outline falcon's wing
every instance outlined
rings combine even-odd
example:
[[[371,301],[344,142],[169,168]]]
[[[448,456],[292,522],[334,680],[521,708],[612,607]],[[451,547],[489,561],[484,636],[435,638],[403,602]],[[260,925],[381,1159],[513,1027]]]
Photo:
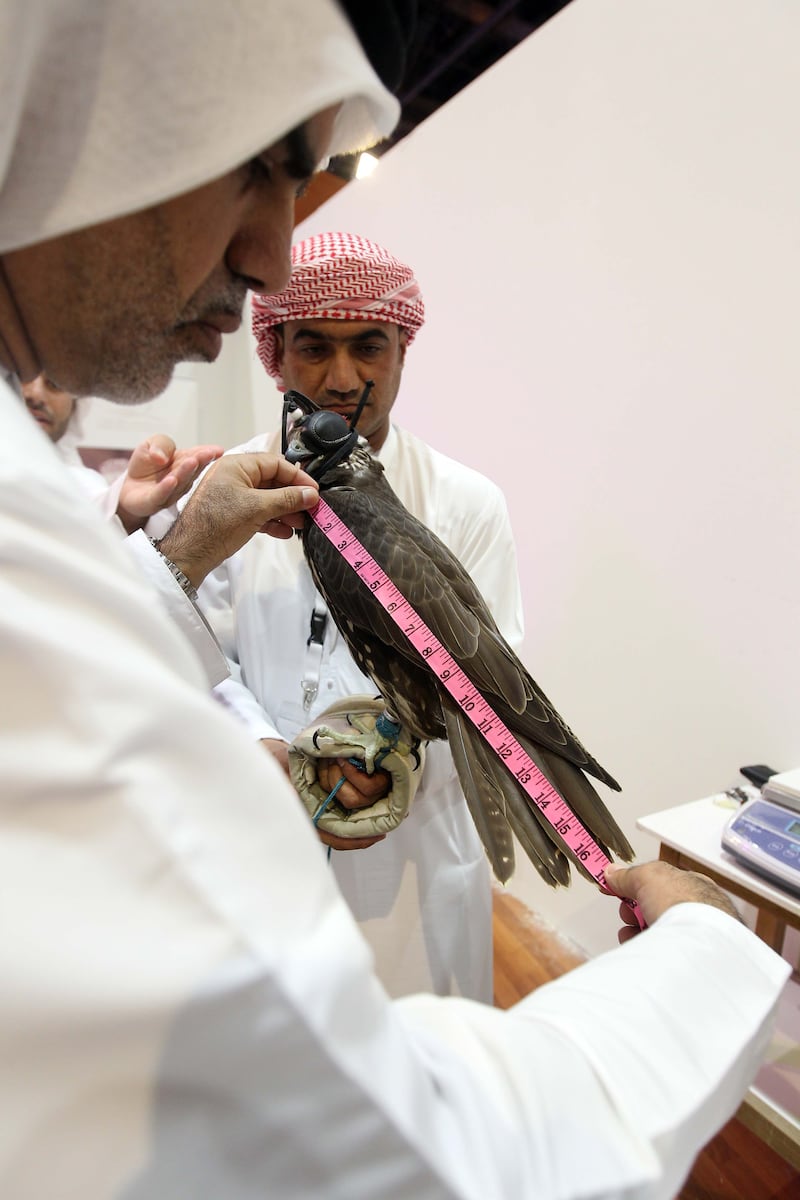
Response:
[[[438,688],[436,680],[394,622],[345,560],[317,528],[309,522],[304,534],[305,551],[314,582],[327,604],[332,617],[360,669],[371,678],[393,711],[413,733],[423,739],[439,739],[445,736]],[[355,527],[361,524],[365,515],[376,531],[382,528],[381,521],[372,518],[372,506],[361,493],[349,492],[343,504],[344,493],[337,493],[336,511],[378,562],[381,550],[375,553],[374,540],[359,535]],[[381,555],[387,575],[392,568],[385,565],[386,555]]]
[[[403,506],[381,472],[376,471],[367,485],[356,488],[332,488],[324,493],[327,501],[364,546],[506,724],[541,745],[560,754],[617,790],[616,781],[585,750],[500,634],[480,592],[451,551]],[[406,687],[404,715],[409,716],[408,704],[420,703],[428,689],[422,676],[434,681],[406,637],[323,534],[310,522],[304,535],[307,556],[318,587],[360,667],[384,690],[389,680],[395,695]],[[420,736],[444,736],[429,732]]]

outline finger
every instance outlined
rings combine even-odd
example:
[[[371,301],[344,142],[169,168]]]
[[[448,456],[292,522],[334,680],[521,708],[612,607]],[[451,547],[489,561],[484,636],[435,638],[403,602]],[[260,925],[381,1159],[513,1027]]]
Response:
[[[336,796],[337,802],[347,809],[354,810],[371,807],[379,797],[382,791],[388,790],[388,786],[379,781],[380,791],[376,789],[374,779],[359,771],[353,764],[341,759],[319,760],[317,766],[317,774],[320,785],[325,791],[330,791],[339,784]]]
[[[370,786],[365,786],[364,782],[359,781],[355,783],[346,782],[341,786],[339,797],[347,796],[347,800],[342,799],[342,803],[351,808],[363,808],[370,807],[383,798],[388,792],[388,785],[381,783],[380,787],[376,787],[369,781]]]
[[[180,483],[189,482],[193,480],[199,472],[201,465],[199,459],[193,455],[177,457],[171,467],[171,472],[177,479]]]
[[[337,765],[341,772],[360,794],[373,802],[387,794],[391,786],[391,778],[387,772],[378,768],[371,775],[357,767],[347,759],[336,759]]]
[[[147,518],[170,504],[176,485],[175,477],[169,474],[159,481],[141,478],[131,479],[129,472],[120,491],[118,501],[118,512],[123,512],[139,518]]]
[[[370,808],[381,798],[380,794],[364,789],[360,782],[355,784],[345,781],[337,791],[337,800],[346,808],[353,810]],[[342,776],[338,775],[337,781]],[[329,786],[323,783],[323,787]]]
[[[338,790],[336,798],[341,806],[351,811],[355,811],[371,807],[373,803],[373,799],[369,796],[365,796],[356,788],[351,784],[345,782]]]
[[[277,521],[269,521],[258,532],[264,534],[283,540],[291,539],[294,531],[290,525]]]
[[[174,503],[184,495],[195,483],[204,470],[212,463],[221,457],[224,452],[220,446],[200,446],[188,451],[178,451],[172,464],[172,472],[177,478],[176,492],[169,498],[168,503]]]
[[[193,487],[208,465],[203,456],[193,456],[177,459],[171,466],[171,473],[175,475],[182,491],[172,499],[176,500],[187,491]]]
[[[221,457],[224,453],[224,448],[216,444],[204,444],[186,448],[176,452],[176,457],[180,457],[186,455],[200,461],[205,465]]]
[[[292,530],[301,530],[305,527],[306,519],[306,513],[290,513],[284,517],[280,518],[280,522]]]
[[[260,506],[264,516],[262,528],[271,522],[278,521],[288,524],[293,528],[302,526],[302,521],[296,520],[304,512],[315,508],[320,496],[315,488],[300,486],[279,488],[261,493],[252,493],[254,505]]]
[[[151,461],[163,465],[174,457],[176,449],[174,440],[166,434],[154,434],[136,449],[143,448]]]
[[[626,924],[632,924],[639,928],[641,923],[633,905],[641,905],[647,875],[640,865],[631,867],[614,864],[609,864],[604,873],[607,893],[624,899],[618,912]]]
[[[190,490],[193,485],[195,476],[192,475],[187,478],[182,480],[178,479],[173,476],[167,477],[157,486],[160,488],[167,483],[168,478],[171,480],[170,487],[162,492],[159,507],[168,507],[173,505],[185,495]]]
[[[158,447],[152,450],[149,441],[136,445],[129,458],[127,468],[127,473],[130,478],[137,479],[145,478],[164,468],[168,460],[163,454]]]
[[[290,536],[297,530],[303,530],[306,518],[304,513],[293,513],[279,518],[275,518],[268,520],[258,532],[267,532],[277,536],[285,537]]]
[[[180,450],[175,453],[173,465],[177,470],[185,464],[189,464],[193,470],[198,472],[203,470],[222,456],[224,452],[221,447],[214,445],[203,445]]]
[[[604,872],[605,882],[611,894],[621,897],[631,897],[635,890],[639,872],[637,867],[627,867],[612,863],[607,866]]]
[[[180,484],[174,473],[170,472],[160,480],[148,485],[147,502],[142,506],[148,508],[148,515],[152,515],[160,508],[167,506],[171,501],[175,492],[180,492]]]
[[[238,458],[243,469],[247,472],[255,487],[274,489],[292,484],[318,488],[317,482],[297,464],[290,463],[280,455],[263,452],[234,456],[225,456],[222,463]]]
[[[210,446],[195,447],[192,452],[199,465],[199,470],[203,470],[213,462],[222,457],[224,450],[221,446]]]

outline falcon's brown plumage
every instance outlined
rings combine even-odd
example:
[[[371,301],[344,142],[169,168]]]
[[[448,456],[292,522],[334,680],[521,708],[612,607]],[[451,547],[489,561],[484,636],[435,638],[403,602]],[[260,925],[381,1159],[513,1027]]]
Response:
[[[298,424],[286,455],[317,476],[326,501],[390,578],[516,738],[600,846],[626,860],[633,858],[632,848],[584,772],[619,791],[619,785],[582,746],[501,635],[477,587],[449,549],[401,503],[363,441],[350,435],[347,455],[328,467],[331,453],[342,449],[348,425],[337,413],[319,411],[307,400],[309,416]],[[303,534],[304,550],[313,578],[358,665],[372,680],[393,713],[421,740],[447,738],[468,806],[497,878],[504,882],[514,870],[512,831],[543,878],[552,886],[570,883],[569,859],[586,871],[426,665],[395,623],[317,526],[307,519]]]

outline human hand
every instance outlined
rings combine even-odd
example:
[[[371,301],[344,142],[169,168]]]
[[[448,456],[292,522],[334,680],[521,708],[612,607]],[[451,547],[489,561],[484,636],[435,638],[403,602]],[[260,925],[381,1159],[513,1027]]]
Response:
[[[273,738],[262,738],[261,744],[276,760],[289,778],[288,744],[281,739]]]
[[[315,718],[312,724],[295,737],[289,749],[290,776],[325,844],[338,849],[361,849],[369,847],[399,826],[407,816],[421,779],[426,751],[404,728],[388,719],[382,698],[365,694],[342,697]],[[361,772],[351,759],[362,761],[367,769]]]
[[[377,768],[371,776],[360,770],[346,759],[320,759],[317,764],[317,775],[321,787],[329,793],[343,776],[345,781],[336,793],[336,800],[345,808],[352,810],[368,808],[377,800],[387,796],[391,786],[391,778],[388,773]],[[342,837],[317,827],[318,836],[324,844],[338,850],[355,850],[368,848],[385,838],[385,833],[369,837]]]
[[[689,901],[709,904],[740,920],[739,914],[728,896],[710,879],[699,873],[684,871],[660,860],[629,867],[612,864],[605,871],[605,883],[613,894],[632,900],[638,904],[647,926],[651,925],[669,908],[676,904]],[[620,916],[624,924],[618,935],[618,940],[622,943],[635,936],[639,931],[637,920],[629,905],[622,903],[620,907]]]
[[[223,448],[215,445],[203,445],[177,451],[173,438],[163,434],[157,434],[137,445],[132,453],[119,495],[117,514],[128,534],[144,526],[146,519],[162,509],[175,503],[186,493],[202,471],[212,462],[223,454]]]
[[[348,808],[366,807],[388,792],[392,780],[386,772],[378,770],[371,776],[367,776],[345,760],[320,760],[318,776],[322,787],[330,792],[343,775],[352,782],[344,783],[337,793],[337,798]],[[385,835],[361,838],[346,838],[327,833],[317,827],[317,834],[324,844],[338,850],[365,849],[382,840]],[[280,739],[264,738],[260,742],[290,777],[287,743]]]
[[[159,551],[179,567],[195,587],[199,587],[206,575],[237,551],[258,532],[286,539],[302,526],[305,511],[315,507],[319,499],[317,483],[296,465],[288,463],[282,456],[268,453],[249,453],[224,456],[205,474],[172,527],[158,543]]]
[[[346,758],[317,759],[317,777],[320,785],[326,792],[330,792],[343,776],[345,781],[336,793],[337,802],[349,810],[368,808],[376,801],[386,796],[390,789],[392,780],[388,772],[378,768],[371,775],[357,767]]]

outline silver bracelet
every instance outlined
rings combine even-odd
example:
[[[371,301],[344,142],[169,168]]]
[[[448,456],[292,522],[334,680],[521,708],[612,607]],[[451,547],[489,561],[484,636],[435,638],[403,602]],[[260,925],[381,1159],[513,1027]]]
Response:
[[[151,544],[159,556],[164,562],[172,575],[178,583],[183,591],[195,606],[198,601],[197,590],[182,570],[170,559],[161,551],[155,538],[148,538]]]

